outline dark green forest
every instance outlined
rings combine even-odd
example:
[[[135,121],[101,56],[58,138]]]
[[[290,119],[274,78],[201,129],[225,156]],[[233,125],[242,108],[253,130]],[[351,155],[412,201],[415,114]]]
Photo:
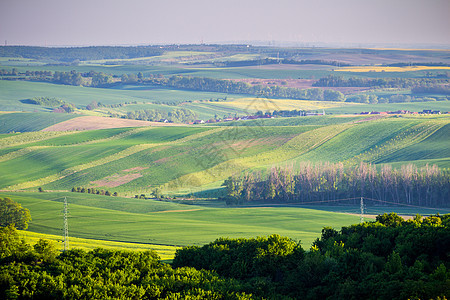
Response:
[[[234,278],[251,285],[253,294],[273,299],[287,298],[294,299],[434,299],[450,295],[449,251],[450,247],[450,215],[423,217],[417,216],[411,220],[406,221],[392,213],[378,216],[376,221],[345,227],[338,231],[328,227],[323,229],[321,238],[315,241],[309,252],[305,252],[299,244],[289,238],[272,235],[267,238],[245,239],[227,239],[223,238],[202,247],[194,246],[178,250],[172,266],[176,267],[189,266],[199,269],[214,270],[220,275],[230,278]]]
[[[77,249],[59,252],[53,243],[41,239],[33,246],[26,244],[12,225],[0,228],[0,298],[7,299],[346,299],[446,299],[450,293],[450,215],[423,217],[418,215],[413,219],[406,221],[392,213],[377,216],[376,221],[344,227],[339,231],[329,227],[324,228],[320,239],[316,240],[309,251],[304,250],[300,242],[276,234],[266,237],[230,239],[222,238],[204,246],[192,246],[178,250],[172,265],[162,263],[154,251],[125,251],[97,249],[88,252]]]

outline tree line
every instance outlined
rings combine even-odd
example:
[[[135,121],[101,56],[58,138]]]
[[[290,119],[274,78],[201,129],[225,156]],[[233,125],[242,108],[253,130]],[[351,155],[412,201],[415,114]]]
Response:
[[[189,109],[183,108],[176,108],[170,111],[165,111],[156,109],[146,110],[140,110],[128,112],[126,115],[117,115],[111,114],[114,116],[129,119],[148,121],[160,122],[162,120],[166,120],[170,122],[179,123],[193,122],[198,119],[198,115],[193,111]]]
[[[403,94],[397,94],[382,96],[378,96],[375,94],[370,93],[366,94],[361,94],[351,95],[347,96],[346,101],[349,102],[364,103],[368,104],[369,103],[373,104],[382,103],[398,103],[421,102],[444,101],[449,100],[448,96],[435,97],[423,96],[425,97]],[[434,93],[445,94],[444,90],[439,88],[439,90],[432,88],[414,88],[412,93]],[[417,92],[420,90],[422,92]]]
[[[344,62],[324,60],[299,60],[283,58],[278,59],[276,58],[263,58],[261,59],[242,60],[236,61],[224,61],[214,62],[214,65],[225,67],[235,67],[254,66],[276,64],[283,64],[302,65],[309,64],[320,65],[343,66],[350,66],[352,65]]]
[[[418,86],[411,89],[411,92],[417,94],[424,93],[439,94],[450,95],[450,86],[448,85],[435,85],[431,86]]]
[[[302,89],[276,86],[272,86],[252,85],[248,83],[236,81],[201,77],[195,77],[174,75],[168,78],[159,75],[155,76],[151,74],[147,78],[143,73],[133,74],[124,74],[120,77],[114,77],[113,75],[100,72],[91,71],[82,73],[73,70],[68,72],[62,72],[58,71],[47,73],[39,77],[27,76],[23,73],[18,73],[17,76],[26,76],[18,79],[24,79],[45,81],[62,84],[79,86],[106,87],[117,84],[124,83],[130,83],[152,85],[168,87],[179,89],[215,92],[234,94],[261,95],[266,97],[327,101],[345,101],[345,96],[341,92],[329,89],[324,90],[317,88]]]
[[[66,102],[64,100],[52,97],[33,97],[33,98],[25,100],[22,101],[25,103],[49,107],[53,108],[52,112],[59,113],[70,113],[74,112],[76,108],[74,104]]]
[[[51,76],[52,75],[52,71],[47,71],[43,70],[39,71],[31,70],[33,71],[28,70],[24,72],[26,73],[21,73],[26,76],[39,78]],[[20,74],[16,67],[11,69],[0,69],[0,76],[17,76]]]
[[[238,94],[261,95],[271,98],[279,98],[298,99],[332,101],[345,101],[345,97],[340,91],[318,89],[318,88],[303,89],[275,86],[250,85],[249,83],[236,81],[201,77],[195,77],[174,75],[169,78],[157,79],[156,78],[145,82],[148,83],[182,89],[204,91]]]
[[[442,62],[400,62],[399,63],[383,64],[383,66],[396,67],[418,66],[439,66],[446,67],[450,66],[450,64]]]
[[[342,76],[328,75],[327,77],[323,77],[316,81],[313,85],[315,87],[366,87],[389,88],[411,88],[423,86],[432,86],[444,84],[448,84],[450,80],[446,79],[415,78],[402,78],[398,77],[394,78],[375,78],[353,77],[346,78]]]
[[[108,190],[104,191],[106,190],[101,189],[101,190],[94,188],[75,187],[74,186],[71,190],[71,192],[85,193],[92,194],[102,195],[109,196],[118,196],[118,193],[116,192],[112,193]]]
[[[340,199],[355,198],[355,205],[359,196],[388,202],[392,204],[403,204],[434,207],[450,207],[450,170],[440,170],[437,166],[426,166],[419,168],[412,164],[404,165],[397,169],[385,164],[378,169],[375,165],[362,163],[354,167],[346,167],[341,163],[315,163],[303,162],[294,169],[292,165],[285,167],[273,167],[265,173],[259,172],[248,172],[238,175],[231,176],[223,182],[226,189],[226,201],[230,204],[242,204],[254,201],[260,201],[276,203],[318,203]]]
[[[60,106],[66,104],[66,102],[60,99],[53,97],[34,97],[30,99],[29,98],[29,103],[32,104],[43,106],[54,107]]]
[[[55,47],[18,46],[0,46],[0,57],[18,57],[34,59],[44,59],[53,61],[72,62],[90,60],[117,59],[124,59],[155,56],[163,54],[165,51],[158,46],[137,46],[133,47],[111,46],[70,47],[65,47],[61,48]]]
[[[101,72],[92,71],[86,72],[81,73],[74,70],[70,71],[54,71],[56,72],[48,71],[30,71],[18,72],[16,68],[11,70],[1,70],[0,73],[1,76],[14,76],[13,80],[14,79],[25,80],[33,80],[42,81],[60,84],[79,86],[106,87],[114,82],[112,75]],[[7,79],[7,77],[3,77],[2,79]]]

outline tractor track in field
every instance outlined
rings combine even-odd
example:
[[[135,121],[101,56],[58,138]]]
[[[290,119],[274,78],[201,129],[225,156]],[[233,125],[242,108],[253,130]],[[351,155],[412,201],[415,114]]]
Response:
[[[34,180],[20,183],[2,188],[2,190],[19,190],[41,186],[57,181],[81,171],[95,167],[97,167],[107,163],[121,159],[142,151],[160,146],[179,144],[185,143],[185,142],[217,132],[227,129],[225,128],[219,128],[193,134],[177,140],[162,143],[148,144],[138,144],[125,149],[119,152],[88,163],[75,166],[66,169],[51,175]],[[139,128],[132,130],[133,133],[145,130],[150,130],[147,128]],[[33,151],[22,154],[24,155]]]
[[[401,134],[396,136],[379,147],[370,149],[363,153],[344,162],[347,164],[352,165],[360,163],[361,161],[366,162],[376,162],[379,158],[385,157],[405,148],[417,143],[421,142],[433,134],[441,128],[447,123],[442,122],[436,123],[438,122],[429,121],[431,122],[422,123],[414,126],[410,128]]]

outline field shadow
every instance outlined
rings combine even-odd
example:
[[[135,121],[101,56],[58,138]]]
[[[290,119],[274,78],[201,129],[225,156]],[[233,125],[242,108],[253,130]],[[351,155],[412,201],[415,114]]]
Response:
[[[23,99],[18,101],[21,102],[23,104],[30,104],[35,105],[35,103],[30,99]]]

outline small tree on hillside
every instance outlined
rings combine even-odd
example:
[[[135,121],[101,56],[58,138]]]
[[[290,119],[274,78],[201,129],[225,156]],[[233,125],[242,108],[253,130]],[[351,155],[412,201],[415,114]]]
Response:
[[[28,209],[24,208],[18,203],[14,201],[9,198],[0,198],[0,226],[5,227],[9,225],[14,224],[17,229],[28,229],[28,223],[31,219],[30,211]]]
[[[158,199],[161,198],[161,190],[160,188],[156,188],[152,191],[151,195],[152,195],[156,198]]]

